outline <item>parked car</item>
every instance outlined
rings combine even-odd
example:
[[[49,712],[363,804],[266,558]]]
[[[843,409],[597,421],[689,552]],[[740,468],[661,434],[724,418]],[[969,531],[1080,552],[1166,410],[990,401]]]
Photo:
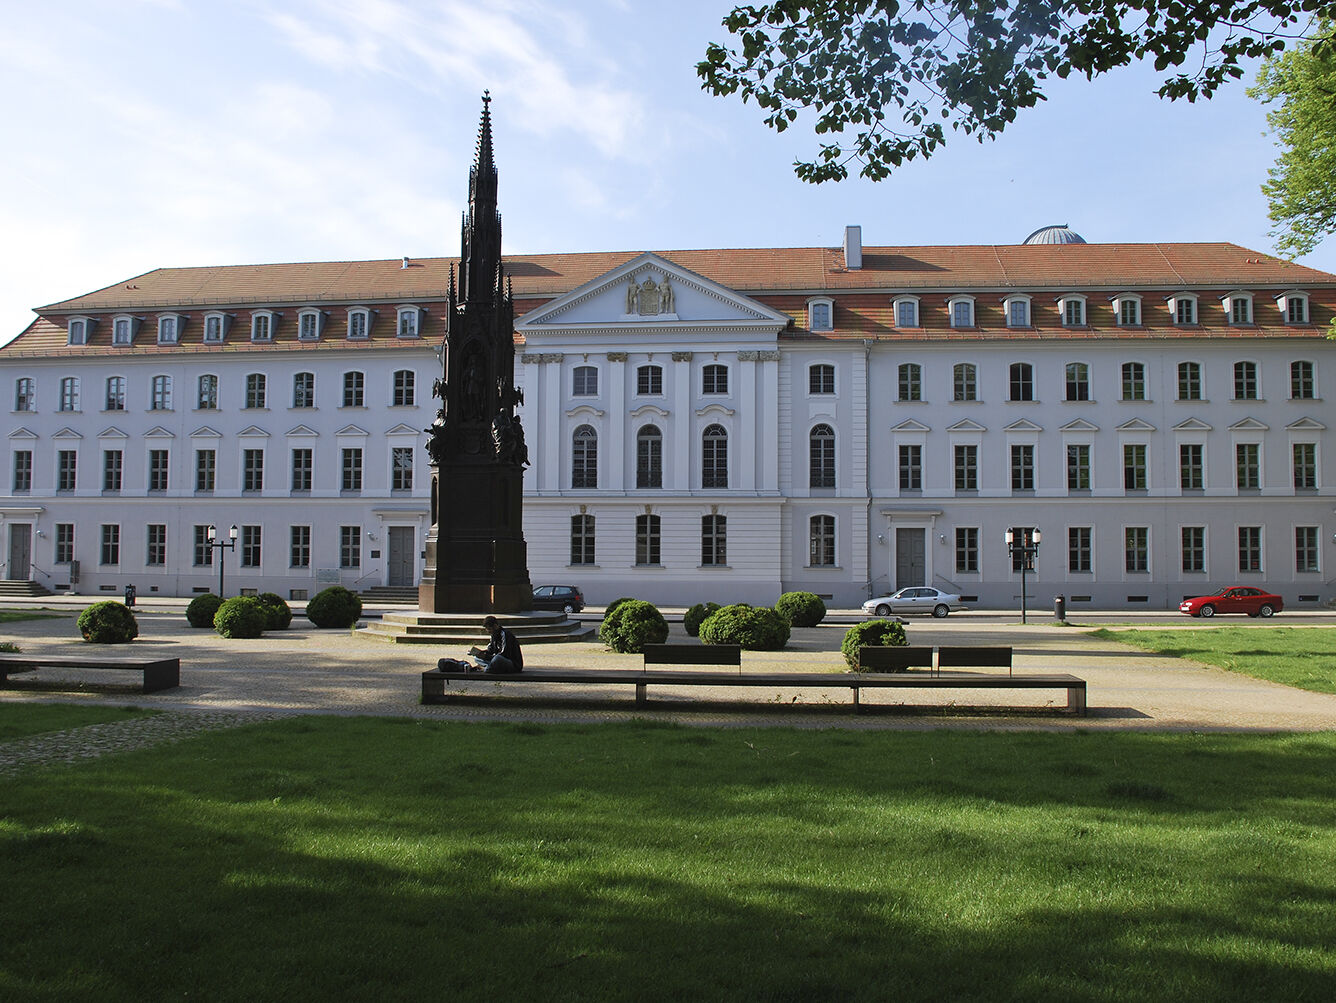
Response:
[[[568,614],[581,612],[586,604],[583,595],[578,587],[570,585],[547,585],[534,588],[532,606],[536,610],[559,610]]]
[[[1218,613],[1243,613],[1255,617],[1269,617],[1283,609],[1283,600],[1281,596],[1269,593],[1254,587],[1234,587],[1219,590],[1213,594],[1185,599],[1179,605],[1180,612],[1195,617],[1211,617]]]
[[[945,617],[953,609],[963,609],[959,595],[945,593],[935,588],[918,586],[903,588],[891,595],[870,599],[862,605],[865,614],[881,616],[896,614],[929,613],[938,618]]]

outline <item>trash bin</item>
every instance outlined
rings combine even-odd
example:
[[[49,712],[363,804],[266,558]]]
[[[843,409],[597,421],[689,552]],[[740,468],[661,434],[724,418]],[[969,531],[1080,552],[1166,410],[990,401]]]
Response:
[[[1064,595],[1057,595],[1054,600],[1054,615],[1057,620],[1062,621],[1066,621],[1066,608]]]
[[[128,607],[134,607],[136,602],[136,587],[132,584],[125,585],[124,596],[124,604]]]

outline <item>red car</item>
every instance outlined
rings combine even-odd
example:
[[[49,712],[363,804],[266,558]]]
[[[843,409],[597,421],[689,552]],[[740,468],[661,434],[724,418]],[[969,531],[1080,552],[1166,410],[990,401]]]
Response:
[[[1180,612],[1195,617],[1211,617],[1218,613],[1245,613],[1250,616],[1269,617],[1283,609],[1282,596],[1268,593],[1253,587],[1234,587],[1221,590],[1216,594],[1185,599],[1179,606]]]

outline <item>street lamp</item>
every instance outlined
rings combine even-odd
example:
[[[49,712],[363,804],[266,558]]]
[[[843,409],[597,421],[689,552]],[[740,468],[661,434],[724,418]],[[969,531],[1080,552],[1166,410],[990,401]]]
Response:
[[[217,530],[214,525],[210,525],[207,530],[208,545],[215,550],[235,549],[238,535],[238,529],[236,525],[232,525],[228,532],[228,542],[217,539]],[[224,587],[224,568],[221,552],[218,556],[219,574],[219,598],[225,598]]]
[[[1017,554],[1021,557],[1020,567],[1022,595],[1022,624],[1027,622],[1027,603],[1026,572],[1033,569],[1033,562],[1042,539],[1040,528],[1027,529],[1023,528],[1017,532],[1009,527],[1004,534],[1004,539],[1014,566]]]

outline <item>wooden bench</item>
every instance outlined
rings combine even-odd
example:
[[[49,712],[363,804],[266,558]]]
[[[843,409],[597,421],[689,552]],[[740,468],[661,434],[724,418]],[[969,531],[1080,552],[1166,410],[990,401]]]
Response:
[[[0,684],[7,683],[9,673],[31,671],[40,668],[83,668],[140,671],[143,676],[142,692],[148,693],[179,686],[179,658],[151,659],[121,658],[107,658],[94,655],[46,655],[23,653],[0,653]]]
[[[697,644],[645,644],[643,650],[643,663],[647,666],[652,664],[729,665],[741,666],[741,646],[728,644],[714,645],[699,643]]]

